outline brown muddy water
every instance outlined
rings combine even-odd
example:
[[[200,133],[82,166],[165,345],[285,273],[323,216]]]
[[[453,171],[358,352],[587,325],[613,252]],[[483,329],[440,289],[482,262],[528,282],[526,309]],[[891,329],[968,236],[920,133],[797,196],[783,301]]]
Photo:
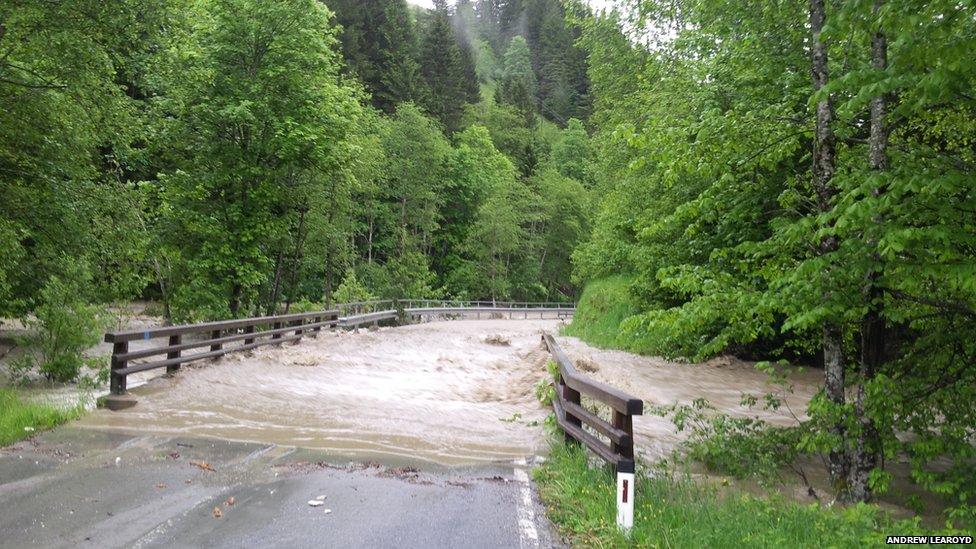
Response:
[[[581,371],[594,378],[612,385],[644,400],[646,409],[653,405],[690,404],[696,399],[704,398],[719,412],[741,417],[755,417],[777,425],[791,425],[804,418],[807,405],[822,379],[822,372],[815,370],[801,370],[788,378],[793,392],[782,392],[781,387],[771,384],[767,374],[755,368],[755,364],[730,357],[719,357],[704,363],[681,363],[619,351],[595,349],[575,338],[560,337],[563,348]],[[669,455],[684,437],[684,433],[678,433],[669,419],[650,414],[634,418],[635,447],[638,453],[652,462]],[[784,399],[784,406],[776,411],[767,411],[757,407],[742,406],[743,395],[762,397],[771,391]]]
[[[265,347],[252,353],[232,354],[215,361],[186,366],[175,377],[158,377],[131,391],[140,402],[135,408],[119,412],[97,410],[80,421],[86,427],[167,434],[204,436],[330,450],[353,457],[420,460],[446,465],[499,461],[545,453],[547,445],[541,421],[550,413],[535,400],[534,385],[545,376],[548,356],[539,342],[542,330],[558,331],[560,320],[462,320],[433,322],[371,331],[329,333],[279,348]],[[688,403],[703,396],[721,410],[733,413],[755,414],[739,405],[742,393],[761,394],[769,389],[766,376],[747,363],[725,359],[702,364],[686,364],[592,348],[574,338],[559,337],[568,353],[587,374],[634,394],[650,404]],[[681,438],[668,420],[648,415],[634,420],[638,452],[653,459],[671,451]],[[794,380],[796,391],[790,402],[794,411],[801,414],[816,384],[816,374],[805,374]],[[763,416],[779,424],[793,421],[786,411]]]
[[[546,355],[539,345],[541,330],[559,328],[556,320],[490,320],[437,322],[358,333],[328,333],[280,348],[264,347],[252,353],[232,354],[213,362],[187,366],[173,378],[158,378],[130,392],[140,401],[135,408],[119,412],[99,410],[82,420],[82,426],[204,436],[333,450],[344,455],[418,459],[443,464],[462,464],[486,461],[505,461],[542,452],[545,445],[541,422],[547,414],[533,395],[534,384],[545,375]],[[506,346],[486,341],[494,336],[511,342]]]

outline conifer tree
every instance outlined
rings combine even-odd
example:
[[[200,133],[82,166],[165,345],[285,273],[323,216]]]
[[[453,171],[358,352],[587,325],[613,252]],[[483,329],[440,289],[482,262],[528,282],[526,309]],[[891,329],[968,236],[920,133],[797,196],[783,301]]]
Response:
[[[349,71],[361,79],[372,96],[372,105],[386,113],[394,112],[396,104],[408,101],[419,101],[424,94],[417,56],[417,38],[406,0],[328,0],[328,4],[336,13],[338,22],[342,27],[342,47]]]
[[[472,88],[478,86],[470,53],[464,54],[454,31],[445,1],[435,2],[436,8],[424,37],[421,50],[421,70],[428,92],[424,105],[428,113],[440,121],[448,132],[452,133],[458,129],[464,105],[472,97]]]
[[[523,116],[527,124],[533,125],[535,116],[535,104],[536,80],[531,64],[530,51],[527,41],[522,36],[516,36],[511,42],[505,54],[501,81],[498,91],[498,98],[500,102],[510,104],[516,107]]]

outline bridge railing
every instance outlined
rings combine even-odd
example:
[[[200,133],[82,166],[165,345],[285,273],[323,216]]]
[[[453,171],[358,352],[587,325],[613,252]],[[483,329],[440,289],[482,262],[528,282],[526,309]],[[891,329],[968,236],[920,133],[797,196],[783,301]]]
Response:
[[[340,312],[340,317],[347,317],[361,315],[381,311],[396,310],[396,300],[368,300],[366,301],[361,301],[336,304],[333,307]]]
[[[455,314],[490,312],[522,312],[527,316],[528,311],[543,313],[554,312],[561,316],[572,314],[573,304],[551,303],[427,300],[371,300],[336,305],[333,309],[323,311],[260,317],[110,333],[105,335],[105,341],[113,344],[110,377],[111,394],[118,395],[125,393],[127,375],[165,367],[168,372],[174,372],[183,364],[201,359],[216,358],[228,353],[253,349],[261,346],[300,340],[307,331],[314,335],[324,327],[350,327],[398,319],[400,315],[417,316],[424,314]],[[130,351],[130,342],[165,339],[166,343]],[[187,355],[185,351],[204,349]],[[224,345],[238,342],[242,344],[229,346]]]
[[[541,308],[571,310],[575,309],[575,303],[569,302],[527,302],[503,301],[447,300],[410,299],[399,301],[405,309],[456,308],[481,308],[506,309],[537,309]]]
[[[617,474],[618,526],[626,530],[632,526],[633,511],[635,459],[634,453],[633,416],[643,414],[643,401],[607,384],[587,378],[580,373],[550,333],[544,332],[541,338],[559,368],[554,381],[555,394],[552,401],[557,423],[564,432],[567,439],[583,444],[595,454],[613,466]],[[581,400],[582,395],[609,407],[612,415],[610,423],[584,407]]]
[[[339,321],[338,310],[323,311],[251,318],[165,327],[152,329],[106,333],[104,340],[113,344],[110,377],[110,392],[117,395],[125,393],[127,376],[136,373],[165,367],[169,373],[178,370],[181,365],[192,361],[219,357],[228,353],[253,349],[261,346],[300,340],[308,331],[313,338],[324,327],[335,327]],[[129,350],[130,341],[150,341],[166,338],[166,344],[137,350]],[[201,352],[184,354],[184,350],[207,349]],[[147,361],[143,360],[163,355],[165,359]],[[242,344],[225,347],[226,344],[237,342]]]

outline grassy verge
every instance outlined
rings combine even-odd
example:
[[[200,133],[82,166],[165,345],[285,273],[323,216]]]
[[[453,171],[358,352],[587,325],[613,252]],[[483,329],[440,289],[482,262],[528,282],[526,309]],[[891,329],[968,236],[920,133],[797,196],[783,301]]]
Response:
[[[554,445],[549,458],[534,474],[549,517],[574,546],[597,547],[771,547],[855,547],[884,545],[886,535],[914,535],[923,533],[915,522],[895,522],[875,506],[865,505],[829,509],[814,505],[800,505],[777,498],[761,498],[744,494],[733,489],[703,486],[690,479],[661,476],[639,479],[636,488],[634,528],[629,539],[618,532],[615,523],[615,482],[608,470],[588,468],[586,454],[579,449],[559,443]]]
[[[30,402],[22,399],[16,390],[0,388],[0,446],[5,446],[30,436],[38,431],[52,428],[69,420],[79,417],[83,409],[79,406],[68,409],[61,409],[52,405]]]
[[[594,281],[587,284],[581,296],[572,322],[563,330],[566,335],[577,337],[591,345],[601,348],[627,348],[625,342],[619,340],[619,326],[623,320],[638,313],[637,307],[629,293],[629,288],[632,281],[631,277],[621,275]]]

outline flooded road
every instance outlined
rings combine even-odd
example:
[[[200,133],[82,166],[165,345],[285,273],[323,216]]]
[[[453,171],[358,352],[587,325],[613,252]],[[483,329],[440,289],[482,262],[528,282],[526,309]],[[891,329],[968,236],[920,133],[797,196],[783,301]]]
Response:
[[[543,329],[558,333],[559,320],[461,320],[432,322],[372,331],[325,333],[296,345],[262,348],[252,353],[230,354],[217,361],[187,365],[173,378],[159,377],[131,391],[140,402],[136,407],[116,413],[99,409],[81,420],[81,425],[92,428],[216,438],[327,450],[361,459],[420,461],[445,465],[506,461],[547,452],[542,422],[550,412],[536,401],[533,388],[544,376],[549,357],[539,342]],[[796,391],[788,400],[789,408],[770,414],[740,406],[742,393],[761,394],[770,390],[766,375],[745,362],[721,358],[702,364],[686,364],[592,348],[576,339],[559,336],[559,341],[581,371],[645,400],[647,404],[691,403],[695,398],[706,398],[722,412],[758,416],[781,425],[794,421],[789,411],[801,415],[819,380],[819,373],[809,371],[792,379]],[[635,418],[635,437],[639,453],[652,459],[664,457],[681,439],[669,420],[651,415]]]
[[[186,366],[173,378],[157,378],[131,392],[140,401],[136,407],[118,413],[99,409],[80,422],[87,427],[209,437],[325,449],[352,456],[420,460],[443,464],[462,464],[513,459],[545,451],[541,422],[548,413],[533,396],[534,384],[545,375],[546,354],[540,346],[541,330],[557,330],[558,320],[467,320],[429,323],[373,331],[323,333],[316,339],[304,339],[300,344],[262,348],[252,353],[230,354],[217,361]]]

